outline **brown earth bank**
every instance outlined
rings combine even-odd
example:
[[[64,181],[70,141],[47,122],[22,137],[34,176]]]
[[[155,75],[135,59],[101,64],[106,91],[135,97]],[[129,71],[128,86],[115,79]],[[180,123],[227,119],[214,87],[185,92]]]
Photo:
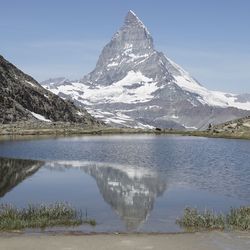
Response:
[[[2,234],[0,236],[0,249],[7,250],[84,250],[97,250],[95,249],[104,250],[122,250],[133,249],[172,250],[250,250],[250,233],[234,232],[235,233],[215,232],[203,232],[201,233],[171,234],[130,234],[114,235],[110,234],[90,235],[24,235]]]

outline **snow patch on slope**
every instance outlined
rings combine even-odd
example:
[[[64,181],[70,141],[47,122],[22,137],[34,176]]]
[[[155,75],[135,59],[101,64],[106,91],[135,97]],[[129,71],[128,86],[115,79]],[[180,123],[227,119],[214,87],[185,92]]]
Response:
[[[25,80],[26,83],[33,87],[37,87],[38,86],[33,83],[29,81]]]
[[[59,86],[55,89],[50,89],[53,93],[57,94],[62,93],[69,95],[74,99],[79,99],[79,97],[92,103],[97,103],[101,102],[110,103],[139,103],[148,102],[155,97],[151,94],[158,89],[157,82],[153,82],[153,80],[145,76],[140,72],[129,71],[127,75],[123,79],[108,86],[101,86],[97,85],[94,89],[89,86],[78,82],[73,82],[72,85],[63,85]],[[129,87],[139,83],[141,85],[134,88],[127,88]]]
[[[51,122],[51,120],[47,119],[43,116],[39,114],[32,112],[30,113],[37,119],[41,121],[47,122]]]
[[[210,106],[217,106],[225,108],[228,107],[234,107],[240,109],[246,110],[250,110],[250,102],[244,102],[246,103],[238,102],[237,100],[237,96],[236,94],[226,93],[218,91],[211,91],[202,86],[190,76],[191,75],[184,70],[178,65],[169,59],[167,60],[180,72],[179,76],[178,74],[174,75],[175,83],[180,87],[185,90],[189,92],[194,93],[200,96],[199,100],[202,104],[206,104]]]
[[[99,109],[93,109],[89,107],[85,109],[93,116],[98,119],[100,119],[106,123],[110,125],[114,125],[113,124],[117,125],[121,127],[131,127],[130,123],[131,125],[132,123],[134,128],[148,129],[152,129],[155,127],[139,122],[135,122],[133,118],[129,116],[122,113],[122,111],[119,111],[109,112]]]

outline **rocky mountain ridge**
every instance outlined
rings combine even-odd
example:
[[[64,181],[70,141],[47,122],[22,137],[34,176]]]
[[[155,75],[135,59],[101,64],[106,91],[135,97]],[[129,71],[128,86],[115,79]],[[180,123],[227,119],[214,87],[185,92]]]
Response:
[[[64,100],[56,95],[45,89],[35,80],[30,76],[24,73],[4,58],[5,57],[0,56],[0,106],[1,110],[0,119],[0,123],[14,123],[20,121],[56,122],[58,121],[65,122],[81,123],[86,126],[91,126],[100,124],[97,120],[89,115],[86,110],[75,106],[72,101]]]

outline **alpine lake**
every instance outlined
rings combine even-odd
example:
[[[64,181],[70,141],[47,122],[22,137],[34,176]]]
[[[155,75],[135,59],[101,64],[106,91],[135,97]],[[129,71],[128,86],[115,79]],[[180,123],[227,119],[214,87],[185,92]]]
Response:
[[[57,202],[67,202],[77,209],[82,210],[83,216],[96,220],[96,226],[84,225],[66,228],[62,227],[46,228],[45,231],[67,232],[72,231],[91,233],[89,232],[180,232],[184,231],[176,223],[176,219],[182,215],[185,208],[190,207],[203,211],[208,209],[218,213],[225,213],[234,208],[250,204],[250,140],[219,139],[195,137],[155,135],[107,135],[103,136],[88,136],[52,138],[0,140],[0,204],[12,204],[20,208],[25,207],[29,204],[49,204]]]

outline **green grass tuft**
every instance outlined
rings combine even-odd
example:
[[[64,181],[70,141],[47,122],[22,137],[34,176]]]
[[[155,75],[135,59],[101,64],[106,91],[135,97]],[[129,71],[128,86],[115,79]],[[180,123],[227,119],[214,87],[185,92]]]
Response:
[[[227,215],[213,213],[212,211],[206,210],[200,213],[197,209],[187,208],[184,210],[184,214],[182,218],[176,220],[176,223],[182,227],[187,228],[185,229],[194,231],[201,230],[222,230],[226,229],[241,230],[250,230],[250,207],[239,207],[241,208],[231,209]]]
[[[81,215],[81,211],[77,211],[77,210],[66,203],[57,203],[49,205],[30,205],[26,208],[19,209],[13,206],[5,204],[0,206],[0,230],[3,231],[15,230],[19,230],[27,228],[42,228],[58,226],[77,226],[86,223],[91,225],[95,225],[97,223],[93,220],[83,220]]]
[[[248,231],[250,230],[250,207],[242,207],[235,209],[231,209],[229,214],[226,217],[227,224],[232,228],[235,229],[239,230]]]

